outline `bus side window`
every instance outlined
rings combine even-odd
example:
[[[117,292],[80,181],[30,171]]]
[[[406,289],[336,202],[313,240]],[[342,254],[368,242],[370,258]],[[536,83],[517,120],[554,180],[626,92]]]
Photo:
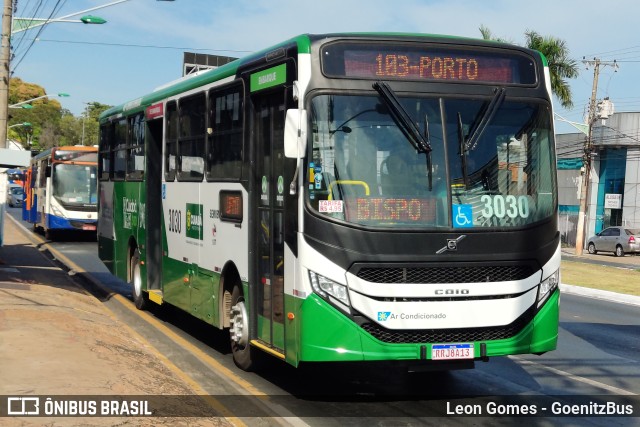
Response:
[[[167,102],[166,125],[165,133],[166,137],[165,142],[166,144],[164,153],[165,161],[164,169],[165,181],[172,181],[175,179],[176,169],[177,144],[178,134],[178,116],[177,105],[175,101]]]
[[[145,164],[144,151],[145,126],[144,117],[141,113],[129,119],[129,146],[127,154],[127,180],[142,180],[144,176],[144,168]]]
[[[102,125],[100,130],[101,146],[99,156],[99,176],[101,181],[107,181],[111,178],[112,150],[112,139],[113,125],[109,123]]]
[[[127,132],[127,124],[125,119],[122,119],[115,123],[114,132],[114,139],[113,144],[114,148],[113,161],[114,159],[113,170],[113,180],[124,180],[126,175],[126,166]]]
[[[186,181],[201,181],[204,176],[204,148],[206,128],[206,100],[204,92],[180,100],[179,116],[178,161],[178,179]]]
[[[38,187],[41,188],[45,188],[46,186],[46,182],[47,176],[45,172],[45,171],[47,167],[47,160],[42,160],[38,168]]]
[[[217,88],[211,91],[209,97],[209,127],[207,131],[207,156],[206,171],[208,180],[239,180],[241,175],[243,135],[243,124],[242,87],[239,83],[223,89]]]

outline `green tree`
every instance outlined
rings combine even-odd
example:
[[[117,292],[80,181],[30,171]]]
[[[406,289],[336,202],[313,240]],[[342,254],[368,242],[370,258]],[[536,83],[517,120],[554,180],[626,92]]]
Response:
[[[75,117],[70,111],[63,109],[57,100],[46,97],[31,101],[31,109],[15,108],[10,110],[9,125],[27,122],[32,124],[31,129],[19,126],[9,129],[9,137],[22,143],[25,148],[31,148],[35,150],[43,150],[55,146],[78,145],[98,145],[99,115],[111,106],[97,102],[88,102],[81,116]],[[36,84],[25,82],[18,77],[10,79],[9,103],[14,104],[45,95],[46,93],[44,88]]]
[[[565,108],[571,108],[573,105],[571,89],[566,79],[576,78],[578,75],[578,65],[576,61],[570,58],[569,51],[564,40],[551,36],[543,36],[536,32],[528,29],[525,33],[526,42],[525,46],[540,52],[546,57],[549,65],[552,92],[558,99],[561,105]],[[511,43],[501,38],[494,37],[490,30],[482,24],[479,29],[483,39]]]
[[[99,131],[99,121],[98,121],[100,114],[110,108],[111,106],[99,103],[100,102],[91,102],[87,103],[87,107],[81,119],[82,121],[82,129],[83,129],[81,141],[84,145],[98,145]]]
[[[13,108],[9,110],[9,125],[28,122],[32,125],[30,129],[18,126],[14,128],[9,129],[8,137],[20,141],[25,148],[29,149],[32,143],[36,149],[39,145],[39,141],[43,128],[46,126],[56,134],[62,112],[62,108],[59,102],[45,97],[37,99],[29,104],[33,107],[29,109],[21,108]],[[15,104],[45,95],[46,93],[45,89],[36,84],[25,82],[18,78],[11,78],[9,88],[9,104]]]

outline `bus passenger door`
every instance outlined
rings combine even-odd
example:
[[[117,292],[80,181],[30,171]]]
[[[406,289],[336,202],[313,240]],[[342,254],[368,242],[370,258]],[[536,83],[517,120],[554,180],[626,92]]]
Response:
[[[162,205],[161,195],[162,181],[162,131],[163,121],[159,118],[147,121],[146,143],[147,147],[145,171],[146,210],[145,214],[146,222],[146,281],[148,290],[160,290],[162,279],[162,237],[161,233],[162,227]]]
[[[285,99],[286,93],[284,87],[280,87],[275,90],[266,91],[252,96],[254,133],[255,137],[256,186],[254,191],[255,221],[256,274],[253,278],[258,289],[251,296],[257,298],[252,311],[258,313],[255,324],[257,337],[262,343],[279,353],[284,354],[284,242],[285,228],[284,203],[285,199],[284,148]]]

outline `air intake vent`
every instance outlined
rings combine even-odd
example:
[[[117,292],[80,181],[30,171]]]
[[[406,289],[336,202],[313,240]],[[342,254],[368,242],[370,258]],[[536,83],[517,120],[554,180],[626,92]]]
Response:
[[[405,343],[450,343],[463,342],[486,341],[504,339],[510,338],[516,335],[532,320],[533,313],[530,309],[510,325],[493,327],[481,328],[441,329],[409,330],[393,330],[384,328],[375,323],[367,323],[360,325],[363,329],[377,339],[383,342],[396,344]]]
[[[452,266],[444,267],[440,266],[428,267],[362,267],[357,271],[356,276],[363,280],[374,283],[422,283],[427,284],[448,283],[498,282],[525,279],[535,272],[532,266],[526,265],[514,265],[494,266]]]

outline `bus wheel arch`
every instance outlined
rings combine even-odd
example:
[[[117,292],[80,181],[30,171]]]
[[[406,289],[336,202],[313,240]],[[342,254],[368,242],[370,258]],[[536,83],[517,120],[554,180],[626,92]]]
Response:
[[[222,313],[221,317],[220,328],[228,328],[232,325],[230,324],[231,316],[232,297],[233,289],[237,286],[242,292],[242,283],[237,268],[233,262],[227,262],[223,268],[220,276],[219,291],[219,296],[221,294],[219,312]]]
[[[142,290],[142,276],[140,268],[140,253],[137,245],[134,239],[131,239],[129,243],[128,270],[128,281],[132,286],[132,295],[135,306],[139,309],[142,310],[146,308],[148,304],[148,294]]]
[[[228,323],[231,348],[234,362],[238,367],[246,371],[251,371],[257,368],[257,357],[256,350],[250,345],[250,319],[248,313],[248,307],[243,289],[243,285],[236,267],[233,263],[228,263],[223,269],[220,286],[223,293],[223,303],[224,311],[223,322],[226,328]]]

